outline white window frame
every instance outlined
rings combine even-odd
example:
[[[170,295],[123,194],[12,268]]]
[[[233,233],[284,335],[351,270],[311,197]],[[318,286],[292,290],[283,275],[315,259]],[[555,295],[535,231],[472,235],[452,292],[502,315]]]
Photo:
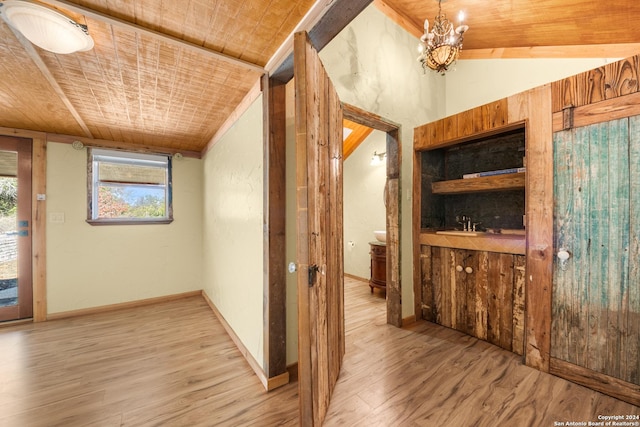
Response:
[[[168,224],[173,221],[172,195],[172,160],[170,155],[164,154],[151,154],[89,147],[88,152],[88,199],[87,222],[94,225]],[[165,217],[137,217],[115,218],[98,218],[98,185],[102,183],[98,174],[99,169],[98,165],[101,161],[118,164],[148,166],[164,168],[166,185],[150,185],[154,187],[164,188],[165,204]],[[122,187],[142,185],[135,183],[109,183],[108,186]]]

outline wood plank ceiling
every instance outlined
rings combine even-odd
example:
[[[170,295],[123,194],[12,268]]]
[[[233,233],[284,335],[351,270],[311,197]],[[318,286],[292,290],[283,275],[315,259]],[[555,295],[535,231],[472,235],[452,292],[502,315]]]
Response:
[[[46,132],[50,134],[109,141],[172,152],[201,153],[256,84],[278,49],[310,10],[334,2],[307,0],[73,0],[43,0],[43,4],[56,8],[88,26],[95,43],[94,50],[68,55],[57,55],[33,46],[0,19],[0,126]],[[640,42],[640,3],[636,0],[613,0],[609,2],[594,2],[590,0],[539,0],[533,5],[530,0],[444,0],[442,9],[453,19],[460,8],[466,11],[471,29],[465,39],[464,57],[506,57],[504,49],[521,49],[519,56],[534,55],[535,49],[561,47],[559,55],[567,55],[567,46],[590,47],[591,55],[598,51],[592,47],[616,45],[635,46]],[[377,7],[418,37],[425,18],[433,19],[437,12],[437,0],[374,0]]]
[[[479,0],[442,0],[442,11],[457,26],[458,11],[464,11],[466,23],[471,27],[465,37],[461,59],[511,57],[603,57],[632,56],[640,51],[640,3],[636,0],[617,0],[603,1],[581,0],[497,0],[493,1]],[[428,19],[431,24],[438,13],[438,0],[374,0],[378,7],[416,37],[422,36],[424,19]]]
[[[312,6],[313,0],[272,1],[268,0],[222,0],[216,1],[194,0],[79,0],[74,3],[54,2],[58,9],[87,25],[96,45],[93,50],[67,55],[57,55],[35,47],[29,52],[30,43],[17,37],[5,22],[0,19],[0,72],[4,77],[0,82],[0,126],[87,137],[153,147],[164,147],[174,151],[201,151],[262,75],[264,66]],[[201,51],[158,38],[152,33],[99,18],[104,15],[205,48]],[[205,50],[222,53],[250,64],[245,66],[207,55]],[[68,5],[89,9],[98,15],[74,13]]]

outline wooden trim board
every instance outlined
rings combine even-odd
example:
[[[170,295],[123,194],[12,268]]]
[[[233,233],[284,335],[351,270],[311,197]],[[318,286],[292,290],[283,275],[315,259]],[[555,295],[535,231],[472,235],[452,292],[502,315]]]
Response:
[[[416,317],[415,315],[411,315],[402,319],[402,328],[407,328],[413,326],[416,322]]]
[[[184,157],[197,158],[201,158],[200,152],[191,151],[171,150],[165,147],[154,146],[150,145],[145,145],[107,140],[82,137],[67,135],[47,133],[46,138],[47,142],[51,142],[72,144],[73,142],[78,141],[82,142],[86,146],[92,146],[105,148],[127,150],[137,152],[147,152],[163,154],[171,154],[179,151]]]
[[[48,314],[47,319],[48,321],[76,317],[124,309],[134,308],[149,305],[161,303],[196,296],[201,295],[203,291],[191,291],[183,293],[145,299],[127,302],[88,308],[54,313]]]
[[[609,99],[594,103],[576,107],[573,110],[573,121],[572,128],[582,127],[606,121],[615,120],[640,114],[640,91],[629,95]],[[563,119],[563,111],[553,113],[553,133],[564,130]]]
[[[364,282],[366,284],[368,284],[369,279],[364,278],[354,275],[346,273],[344,273],[344,277],[347,277],[356,280]]]
[[[46,255],[46,200],[38,200],[38,195],[42,194],[46,195],[47,145],[45,138],[35,137],[32,140],[32,276],[33,298],[33,318],[34,322],[38,322],[47,320]]]
[[[264,241],[263,262],[263,329],[264,333],[263,356],[263,368],[266,376],[270,379],[282,376],[286,371],[286,268],[285,214],[286,210],[286,116],[285,110],[286,85],[263,75],[263,160],[264,168],[263,205],[263,237]]]
[[[228,334],[238,349],[263,385],[265,390],[269,391],[289,383],[289,372],[287,371],[282,374],[272,378],[268,378],[260,365],[255,359],[220,312],[208,296],[204,290],[201,293],[201,294]]]
[[[634,384],[606,375],[598,373],[592,370],[575,365],[555,358],[551,358],[549,373],[608,395],[640,407],[640,385]]]

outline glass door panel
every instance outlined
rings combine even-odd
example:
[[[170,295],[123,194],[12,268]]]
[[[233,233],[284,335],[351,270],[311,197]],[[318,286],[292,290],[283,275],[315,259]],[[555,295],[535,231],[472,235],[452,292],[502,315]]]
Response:
[[[13,320],[31,317],[33,310],[32,304],[31,253],[31,140],[27,139],[0,136],[0,321]]]

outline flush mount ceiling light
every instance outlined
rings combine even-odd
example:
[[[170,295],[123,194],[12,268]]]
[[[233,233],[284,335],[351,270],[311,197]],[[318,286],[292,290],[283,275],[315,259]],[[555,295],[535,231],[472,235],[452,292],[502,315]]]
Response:
[[[6,0],[0,2],[0,14],[7,24],[19,32],[32,43],[50,52],[61,54],[66,54],[93,49],[94,43],[86,26],[79,23],[57,11],[41,5],[22,0]]]
[[[443,75],[448,69],[457,59],[463,43],[463,34],[470,28],[463,24],[464,16],[462,10],[459,14],[459,26],[454,29],[453,25],[442,11],[441,4],[442,0],[438,0],[439,9],[438,14],[435,18],[433,28],[429,32],[429,21],[425,19],[424,26],[424,34],[421,38],[419,47],[420,55],[417,60],[421,63],[424,70],[430,69],[438,72]]]

